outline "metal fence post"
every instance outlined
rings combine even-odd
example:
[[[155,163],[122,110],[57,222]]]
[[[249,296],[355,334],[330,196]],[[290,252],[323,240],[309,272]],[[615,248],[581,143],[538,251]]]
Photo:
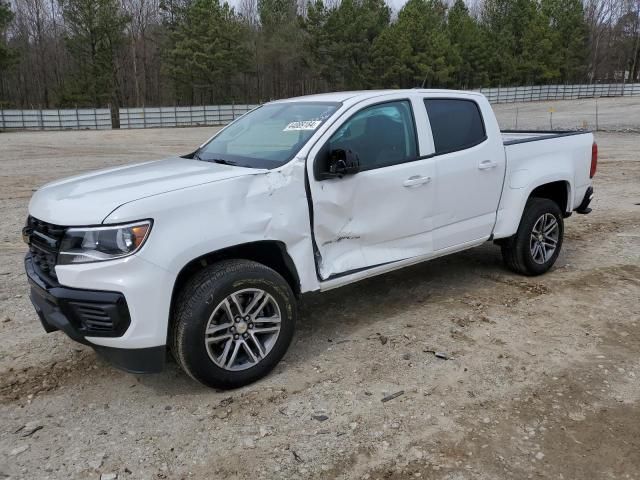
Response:
[[[2,109],[0,109],[0,119],[2,123],[2,126],[0,128],[5,129],[5,123],[4,114],[4,110]]]

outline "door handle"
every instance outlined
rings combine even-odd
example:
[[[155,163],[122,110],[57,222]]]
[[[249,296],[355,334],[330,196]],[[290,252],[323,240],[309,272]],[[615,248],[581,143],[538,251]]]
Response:
[[[478,166],[478,169],[483,170],[485,170],[497,167],[498,163],[490,160],[482,160]]]
[[[422,185],[429,183],[431,181],[431,177],[426,176],[422,176],[416,175],[417,176],[412,176],[403,182],[403,186],[406,187],[410,187]]]

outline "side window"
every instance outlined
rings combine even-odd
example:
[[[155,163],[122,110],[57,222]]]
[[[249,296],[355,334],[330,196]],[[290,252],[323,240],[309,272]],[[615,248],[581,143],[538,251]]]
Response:
[[[470,100],[444,99],[425,99],[424,101],[431,126],[435,147],[435,153],[440,154],[463,150],[482,143],[486,138],[486,132],[478,104]]]
[[[417,145],[413,117],[409,101],[404,100],[375,105],[365,108],[350,118],[333,134],[328,143],[328,151],[338,149],[351,150],[358,155],[360,162],[360,170],[368,170],[410,161],[417,159]]]

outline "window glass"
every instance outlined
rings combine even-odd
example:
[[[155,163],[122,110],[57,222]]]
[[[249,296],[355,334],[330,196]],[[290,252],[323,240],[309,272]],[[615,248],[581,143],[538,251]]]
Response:
[[[282,102],[262,106],[248,113],[236,121],[199,150],[196,157],[201,160],[255,168],[275,168],[291,160],[315,132],[339,107],[340,103],[302,102]]]
[[[351,150],[358,155],[361,170],[367,170],[415,160],[417,156],[416,138],[411,107],[409,101],[397,101],[372,106],[364,109],[357,113],[343,124],[334,134],[329,141],[329,150],[339,149]]]
[[[483,122],[479,108],[475,102],[468,100],[444,99],[425,99],[424,101],[431,126],[435,147],[436,154],[451,152],[469,148],[480,143],[486,139],[486,135]]]

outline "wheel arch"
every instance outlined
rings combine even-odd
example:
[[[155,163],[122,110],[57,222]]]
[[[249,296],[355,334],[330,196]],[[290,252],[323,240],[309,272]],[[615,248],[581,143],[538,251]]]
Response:
[[[566,216],[571,212],[571,185],[569,181],[565,180],[558,180],[541,184],[532,188],[527,198],[546,198],[555,202]]]
[[[171,324],[176,300],[179,293],[188,280],[196,273],[207,266],[222,260],[233,259],[242,259],[255,261],[271,268],[283,276],[293,291],[295,295],[299,295],[301,291],[300,279],[294,262],[288,252],[285,244],[281,241],[269,240],[264,240],[241,244],[209,252],[193,259],[183,266],[176,278],[172,293],[169,324]]]
[[[516,232],[522,218],[527,201],[532,197],[547,198],[557,203],[563,212],[565,217],[569,216],[573,207],[572,203],[572,182],[563,174],[560,179],[556,176],[545,178],[540,178],[524,187],[520,188],[513,188],[505,187],[497,214],[496,224],[493,231],[494,239],[498,240],[509,237]]]

